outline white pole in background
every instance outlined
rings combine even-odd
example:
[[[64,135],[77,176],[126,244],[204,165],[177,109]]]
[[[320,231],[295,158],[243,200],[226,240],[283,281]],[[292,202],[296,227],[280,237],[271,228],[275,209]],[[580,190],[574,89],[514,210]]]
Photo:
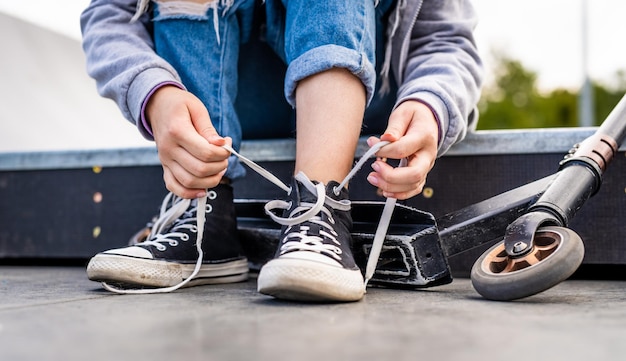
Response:
[[[582,127],[588,127],[593,126],[595,122],[594,117],[594,100],[593,87],[589,76],[588,61],[588,0],[582,0],[581,28],[582,32],[582,62],[583,82],[579,97],[579,107],[578,125]]]

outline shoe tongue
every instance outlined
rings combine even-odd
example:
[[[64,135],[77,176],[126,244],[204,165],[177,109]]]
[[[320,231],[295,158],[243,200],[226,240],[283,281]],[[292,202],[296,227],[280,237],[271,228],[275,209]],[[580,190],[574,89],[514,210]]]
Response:
[[[292,185],[292,189],[294,189],[297,191],[292,193],[293,200],[297,203],[305,202],[310,203],[316,203],[318,196],[309,191],[305,185],[301,183],[294,179],[293,178]],[[318,184],[320,182],[313,181],[314,184]]]
[[[295,180],[293,182],[293,186],[297,191],[293,198],[302,202],[315,203],[317,202],[318,196],[309,191],[306,186]],[[342,200],[348,198],[347,189],[343,188],[339,195],[335,195],[334,190],[339,184],[339,183],[335,181],[331,181],[325,185],[325,195],[335,200]],[[311,181],[315,184],[319,184],[321,182],[315,181]]]

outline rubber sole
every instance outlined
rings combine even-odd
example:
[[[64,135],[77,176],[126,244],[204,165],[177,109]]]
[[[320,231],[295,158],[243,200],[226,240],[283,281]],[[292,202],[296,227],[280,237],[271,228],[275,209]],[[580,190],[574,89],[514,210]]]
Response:
[[[349,302],[361,300],[365,292],[364,281],[360,270],[350,270],[312,261],[296,259],[284,259],[278,258],[268,262],[260,271],[257,282],[259,292],[268,295],[281,299],[314,302]]]
[[[125,287],[167,287],[177,285],[191,275],[195,267],[195,263],[189,264],[184,264],[159,260],[155,260],[116,255],[98,254],[91,259],[87,267],[88,278],[93,281],[104,282]],[[248,261],[244,258],[225,262],[210,264],[203,264],[197,276],[185,286],[187,287],[208,284],[218,284],[240,282],[248,279]]]

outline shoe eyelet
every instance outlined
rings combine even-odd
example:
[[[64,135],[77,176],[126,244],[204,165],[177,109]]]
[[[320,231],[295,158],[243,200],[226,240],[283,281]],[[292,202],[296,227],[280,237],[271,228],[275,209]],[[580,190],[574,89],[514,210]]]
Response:
[[[211,213],[212,211],[212,206],[209,204],[207,204],[205,208],[205,213]]]
[[[170,246],[175,247],[179,244],[178,241],[174,240],[171,240],[169,243]]]
[[[161,251],[162,252],[166,250],[168,248],[165,246],[160,244],[156,246],[157,250]]]
[[[217,193],[214,191],[212,190],[207,193],[207,198],[211,200],[213,200],[217,198]]]
[[[184,241],[188,241],[189,239],[189,235],[185,234],[182,234],[181,236],[181,240]],[[174,242],[176,242],[175,240]]]

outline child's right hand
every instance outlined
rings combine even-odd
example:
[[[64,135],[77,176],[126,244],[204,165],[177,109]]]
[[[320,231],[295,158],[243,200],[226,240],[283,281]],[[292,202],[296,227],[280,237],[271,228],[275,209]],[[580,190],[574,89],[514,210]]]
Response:
[[[206,189],[215,187],[220,181],[227,168],[230,153],[221,146],[225,144],[232,145],[232,139],[219,136],[213,126],[207,110],[203,103],[192,94],[175,86],[166,85],[158,89],[151,97],[146,107],[146,117],[151,126],[164,172],[164,179],[167,189],[175,194],[184,198],[197,198],[205,195]]]

